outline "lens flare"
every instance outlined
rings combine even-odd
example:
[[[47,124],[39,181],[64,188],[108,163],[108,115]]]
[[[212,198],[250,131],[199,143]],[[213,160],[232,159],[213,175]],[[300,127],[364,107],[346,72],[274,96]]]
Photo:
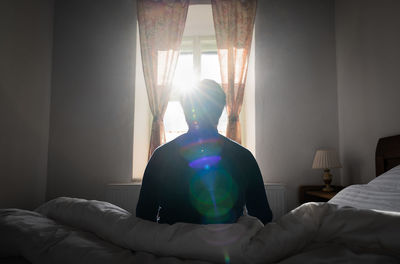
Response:
[[[211,166],[207,169],[198,169],[190,182],[190,199],[193,205],[200,214],[202,214],[206,223],[218,221],[228,221],[231,217],[230,212],[238,197],[238,187],[236,183],[228,173],[222,169],[215,168]]]
[[[210,166],[216,165],[221,159],[221,157],[219,156],[205,156],[207,157],[202,157],[193,161],[189,163],[189,166],[192,168],[199,169],[203,168],[206,169],[210,169]],[[200,152],[204,152],[204,149],[203,151]]]
[[[183,146],[181,147],[180,152],[184,159],[188,161],[189,163],[201,158],[209,156],[219,156],[221,152],[221,147],[218,138],[217,138],[211,137],[213,138],[203,139],[197,139],[193,141],[185,142]]]
[[[238,198],[238,186],[229,173],[225,170],[221,155],[222,149],[222,143],[218,135],[203,139],[196,137],[190,138],[183,142],[181,146],[180,152],[182,156],[186,161],[191,170],[191,177],[189,182],[190,200],[193,206],[202,216],[204,223],[212,223],[228,221],[236,217],[232,215],[232,209]]]
[[[230,262],[230,258],[228,252],[227,253],[225,250],[224,255],[225,264],[229,264]]]

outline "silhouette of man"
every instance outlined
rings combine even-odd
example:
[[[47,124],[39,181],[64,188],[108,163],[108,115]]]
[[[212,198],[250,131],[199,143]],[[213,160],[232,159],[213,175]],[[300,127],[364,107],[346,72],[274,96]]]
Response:
[[[145,171],[136,212],[137,217],[156,222],[172,224],[178,222],[182,222],[202,224],[219,223],[234,223],[243,214],[244,206],[246,206],[248,214],[256,217],[264,223],[271,221],[272,215],[265,192],[263,181],[258,165],[250,151],[218,133],[217,125],[225,104],[225,95],[219,84],[211,80],[202,80],[196,88],[182,96],[181,102],[189,129],[187,133],[180,136],[156,149],[148,163]]]

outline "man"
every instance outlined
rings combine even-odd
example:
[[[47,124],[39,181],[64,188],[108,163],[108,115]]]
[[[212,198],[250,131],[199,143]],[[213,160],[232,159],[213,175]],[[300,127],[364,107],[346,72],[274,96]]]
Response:
[[[219,134],[217,130],[217,125],[225,104],[225,95],[219,84],[211,80],[204,80],[199,83],[198,87],[182,96],[181,102],[189,129],[187,133],[160,147],[155,150],[145,170],[139,200],[136,211],[137,217],[152,221],[171,224],[178,222],[182,222],[202,224],[219,223],[234,223],[243,213],[244,206],[246,206],[248,214],[256,217],[264,223],[271,221],[272,215],[267,199],[261,174],[256,161],[250,152],[240,145]]]

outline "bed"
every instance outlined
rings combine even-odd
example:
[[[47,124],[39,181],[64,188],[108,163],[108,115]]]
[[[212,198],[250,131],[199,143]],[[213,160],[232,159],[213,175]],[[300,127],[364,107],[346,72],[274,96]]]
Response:
[[[106,202],[65,197],[61,197],[47,202],[34,211],[15,209],[0,209],[0,257],[8,263],[60,263],[225,263],[400,263],[400,214],[391,200],[393,196],[380,198],[388,200],[386,205],[362,203],[361,195],[356,199],[348,193],[367,192],[372,190],[400,195],[399,183],[400,179],[400,168],[395,160],[400,147],[395,150],[391,149],[400,142],[400,135],[391,139],[384,138],[379,141],[377,149],[377,162],[383,162],[383,174],[355,191],[348,187],[343,190],[328,203],[307,203],[293,210],[276,221],[263,226],[257,219],[250,216],[242,216],[236,224],[202,225],[179,223],[173,225],[159,224],[139,219],[119,207]]]
[[[367,184],[358,184],[349,186],[337,194],[329,203],[336,204],[340,206],[350,206],[355,208],[388,211],[400,212],[400,139],[400,135],[398,135],[379,139],[376,150],[375,156],[376,178],[371,181]]]

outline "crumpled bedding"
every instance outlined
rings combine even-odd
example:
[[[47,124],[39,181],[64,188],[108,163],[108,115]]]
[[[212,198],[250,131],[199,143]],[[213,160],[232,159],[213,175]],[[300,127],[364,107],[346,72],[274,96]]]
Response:
[[[275,222],[263,226],[257,219],[250,216],[242,216],[236,224],[199,225],[182,223],[171,225],[154,223],[134,217],[128,212],[114,205],[104,202],[62,197],[48,202],[38,208],[35,212],[17,209],[0,209],[0,257],[15,256],[20,255],[33,263],[278,263],[335,263],[339,262],[358,263],[400,263],[400,213],[395,213],[363,210],[326,203],[310,203],[302,205]]]

